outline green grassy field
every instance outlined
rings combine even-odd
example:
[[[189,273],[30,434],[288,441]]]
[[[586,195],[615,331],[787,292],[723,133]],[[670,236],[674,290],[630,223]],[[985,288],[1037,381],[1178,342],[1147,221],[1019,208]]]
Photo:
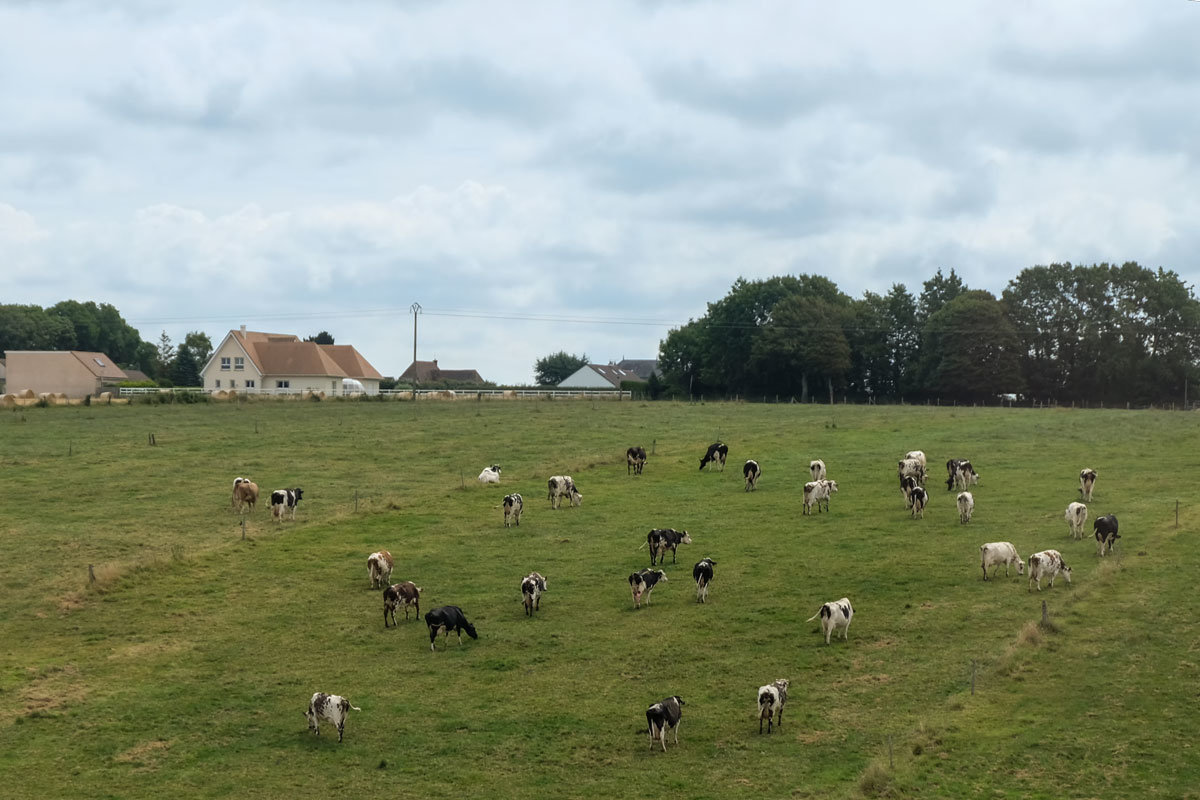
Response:
[[[980,797],[1057,798],[1200,797],[1200,638],[1195,493],[1200,417],[1164,412],[530,401],[437,403],[271,402],[229,405],[20,409],[0,414],[0,537],[0,797],[282,797],[286,796],[527,797],[531,789],[568,797]],[[380,592],[368,589],[366,556],[383,547],[397,559],[393,579],[423,586],[422,611],[443,604],[461,605],[481,635],[431,651],[423,621],[384,630]],[[1074,584],[1028,593],[1025,579],[981,581],[978,546],[1012,540],[1023,557],[1053,546],[1074,569]],[[1063,515],[1085,465],[1100,472],[1090,516],[1117,513],[1123,537],[1116,556],[1098,559],[1094,540],[1070,541]],[[647,607],[633,609],[625,577],[650,562],[642,543],[651,527],[686,528],[692,536]],[[306,491],[295,522],[273,524],[264,501],[249,518],[245,542],[228,498],[234,475],[251,476],[263,490],[298,485]],[[924,520],[909,519],[895,482],[895,460],[912,448],[929,454],[931,501]],[[308,732],[302,713],[315,690],[343,694],[364,710],[348,720],[345,741]],[[961,527],[940,466],[951,457],[970,457],[981,475],[973,522]],[[671,693],[685,698],[679,748],[649,749],[644,708]],[[810,459],[820,457],[840,487],[829,514],[802,518],[801,489]],[[782,733],[758,735],[756,688],[781,676],[792,680]],[[849,641],[825,645],[811,616],[822,602],[846,595],[855,603]],[[572,474],[585,497],[581,508],[550,511],[544,481],[552,474]],[[518,582],[534,569],[550,582],[537,616],[523,615]],[[690,566],[705,555],[719,562],[708,605],[695,604]],[[725,472],[697,472],[699,455],[718,436],[731,446]],[[504,530],[499,500],[513,490],[525,495],[521,528]],[[632,443],[654,449],[642,477],[626,476],[623,450]],[[743,492],[740,465],[748,457],[763,465],[758,492]],[[500,486],[480,486],[473,476],[494,461],[504,465]],[[1053,626],[1037,627],[1045,599]]]

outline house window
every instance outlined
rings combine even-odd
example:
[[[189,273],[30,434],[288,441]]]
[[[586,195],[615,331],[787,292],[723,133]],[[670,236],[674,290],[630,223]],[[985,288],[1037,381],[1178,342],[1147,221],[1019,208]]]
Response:
[[[234,370],[244,370],[244,357],[234,357]]]
[[[251,379],[247,379],[244,383],[246,388],[255,388],[255,380]]]
[[[222,371],[226,371],[230,370],[231,357],[221,357],[220,362],[220,368]]]
[[[236,381],[232,379],[231,379],[229,383],[230,383],[230,387],[231,389],[236,387]]]
[[[103,367],[105,366],[104,362],[101,359],[97,358],[93,358],[93,360],[98,366]]]
[[[290,388],[290,380],[276,380],[276,388]]]
[[[331,382],[331,390],[330,390],[332,394],[336,394],[337,392],[337,381],[335,380]]]
[[[216,378],[215,383],[215,388],[221,388],[221,380]]]

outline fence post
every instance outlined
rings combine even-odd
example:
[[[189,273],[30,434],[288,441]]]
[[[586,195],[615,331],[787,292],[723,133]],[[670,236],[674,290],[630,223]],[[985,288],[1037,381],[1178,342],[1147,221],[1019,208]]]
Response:
[[[73,452],[73,441],[69,441],[69,446],[68,457],[72,456]]]
[[[357,514],[358,508],[358,491],[356,487],[354,498],[354,509]]]
[[[971,695],[974,696],[975,692],[976,674],[977,662],[973,659],[971,663]]]
[[[245,541],[246,535],[246,523],[244,513],[241,520],[242,537],[241,535],[242,541]]]
[[[889,760],[889,768],[894,771],[893,746],[893,735],[889,733],[888,738]]]
[[[95,584],[96,580],[94,573],[94,564],[88,564],[89,582],[91,584]]]
[[[1178,529],[1179,525],[1179,502],[1177,498],[1175,509],[1175,528]]]
[[[1047,605],[1044,599],[1041,604],[1042,616],[1041,622],[1044,627],[1049,624],[1048,616]]]
[[[656,440],[655,438],[652,442],[652,446],[651,455],[655,455],[656,453]]]

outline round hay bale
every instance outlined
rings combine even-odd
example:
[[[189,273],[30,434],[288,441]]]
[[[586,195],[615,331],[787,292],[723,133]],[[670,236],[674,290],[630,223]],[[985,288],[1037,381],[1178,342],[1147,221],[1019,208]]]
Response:
[[[68,405],[69,403],[66,394],[61,392],[52,393],[51,402],[56,405]]]
[[[394,396],[400,400],[413,400],[415,394],[411,391],[401,391]]]
[[[101,392],[98,398],[98,401],[105,404],[111,404],[113,397],[111,392]]]
[[[503,390],[502,397],[506,399],[515,399],[517,395],[515,390]]]
[[[12,394],[5,394],[0,397],[0,407],[9,408],[16,406],[16,397]]]
[[[228,396],[227,390],[219,389],[214,391],[212,395],[213,399],[218,400],[226,400]]]
[[[32,400],[36,399],[35,393],[30,389],[27,388],[17,393],[16,396],[17,398],[27,400]]]

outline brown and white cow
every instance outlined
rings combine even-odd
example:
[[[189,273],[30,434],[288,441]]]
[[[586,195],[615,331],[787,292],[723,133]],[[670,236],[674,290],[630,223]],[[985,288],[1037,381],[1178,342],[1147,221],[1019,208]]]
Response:
[[[574,483],[572,477],[560,475],[551,477],[548,481],[548,499],[552,504],[552,509],[557,510],[563,497],[568,497],[572,506],[576,507],[581,505],[582,497]]]
[[[393,556],[386,550],[381,550],[373,553],[369,556],[367,562],[369,578],[371,582],[371,588],[374,589],[388,586],[394,565]]]
[[[540,595],[547,590],[547,580],[537,572],[533,572],[523,578],[521,584],[521,589],[525,611],[528,616],[532,616],[535,610],[540,610]]]
[[[627,475],[631,473],[641,475],[647,459],[646,450],[640,446],[635,446],[627,449]]]
[[[1097,474],[1095,470],[1089,468],[1085,468],[1080,471],[1080,489],[1081,499],[1087,502],[1091,502],[1094,485],[1097,478]]]
[[[1049,578],[1049,585],[1052,589],[1056,577],[1061,573],[1065,576],[1067,583],[1071,585],[1071,568],[1065,564],[1060,553],[1056,550],[1051,549],[1032,554],[1029,558],[1029,586],[1027,591],[1031,591],[1035,581],[1039,591],[1041,591],[1041,578]]]
[[[256,505],[259,494],[259,488],[256,483],[238,476],[234,481],[231,502],[232,507],[234,511],[240,513],[246,510],[253,511]]]
[[[388,628],[388,619],[390,614],[392,624],[396,624],[395,613],[396,607],[404,607],[406,622],[409,618],[409,608],[414,607],[416,618],[420,619],[420,594],[423,590],[410,580],[387,587],[383,592],[385,628]]]

